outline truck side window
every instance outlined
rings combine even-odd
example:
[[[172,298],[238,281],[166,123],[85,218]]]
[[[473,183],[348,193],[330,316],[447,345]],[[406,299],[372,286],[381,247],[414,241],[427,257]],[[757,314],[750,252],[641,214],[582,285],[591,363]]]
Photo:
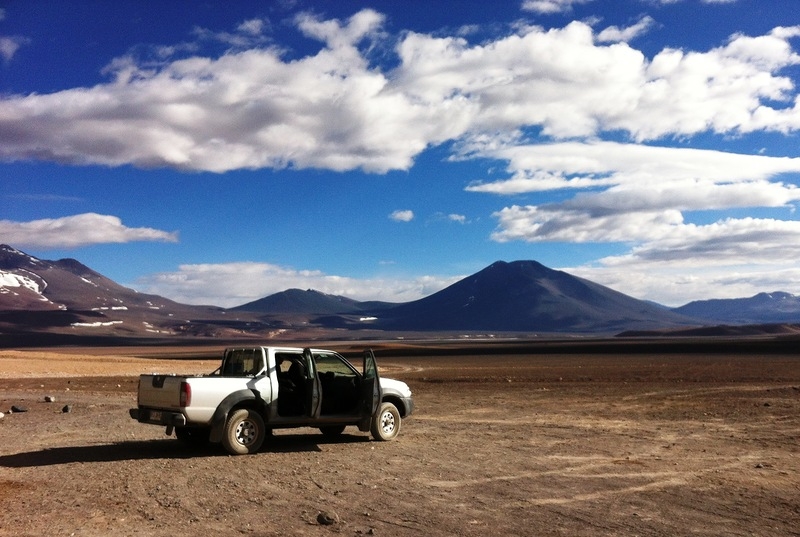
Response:
[[[319,353],[314,355],[315,360],[317,367],[318,373],[322,376],[327,373],[332,374],[331,376],[347,376],[356,377],[355,373],[338,355],[330,353]]]
[[[260,349],[235,349],[229,351],[225,359],[225,365],[221,375],[225,376],[256,376],[263,368],[263,362]]]

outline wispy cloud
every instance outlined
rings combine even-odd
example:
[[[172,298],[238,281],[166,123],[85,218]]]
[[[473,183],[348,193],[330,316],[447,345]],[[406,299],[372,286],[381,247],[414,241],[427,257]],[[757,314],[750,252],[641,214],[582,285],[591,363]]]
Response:
[[[21,46],[28,44],[30,40],[26,38],[18,36],[0,36],[0,57],[7,62],[12,59]]]
[[[133,228],[125,226],[118,217],[93,213],[86,213],[57,219],[44,219],[25,222],[18,222],[7,220],[0,220],[0,240],[17,247],[60,248],[73,248],[96,244],[123,243],[138,241],[151,241],[178,242],[178,232],[167,232],[149,228]]]
[[[5,196],[7,198],[16,200],[40,202],[67,202],[74,203],[87,201],[84,198],[76,196],[70,196],[54,194],[10,194]]]
[[[636,23],[628,27],[622,28],[615,26],[608,27],[601,31],[597,36],[598,42],[628,42],[645,33],[656,23],[652,17],[644,16]]]

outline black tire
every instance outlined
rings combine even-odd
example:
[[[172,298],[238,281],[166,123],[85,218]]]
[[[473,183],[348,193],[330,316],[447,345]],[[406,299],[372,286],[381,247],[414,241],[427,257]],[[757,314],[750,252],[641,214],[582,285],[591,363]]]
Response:
[[[378,411],[373,418],[371,426],[371,434],[375,440],[384,441],[389,441],[394,439],[399,434],[401,426],[401,417],[397,408],[391,403],[385,402],[380,405]]]
[[[330,426],[320,427],[320,430],[324,436],[329,437],[335,437],[343,433],[346,427],[347,426],[342,425],[338,426]]]
[[[222,441],[223,446],[230,454],[237,455],[256,453],[262,445],[265,439],[266,429],[263,419],[257,411],[249,409],[238,409],[231,413],[226,423]]]
[[[176,438],[181,442],[189,446],[202,446],[208,443],[209,439],[210,430],[206,428],[176,427],[175,430]]]

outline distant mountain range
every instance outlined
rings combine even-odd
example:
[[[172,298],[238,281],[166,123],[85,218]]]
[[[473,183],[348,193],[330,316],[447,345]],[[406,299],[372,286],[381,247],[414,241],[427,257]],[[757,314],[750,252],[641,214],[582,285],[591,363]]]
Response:
[[[772,293],[761,293],[749,298],[727,299],[718,299],[694,301],[673,310],[678,313],[711,322],[739,325],[773,323],[800,323],[800,297],[784,292],[774,292]]]
[[[151,340],[198,338],[232,339],[272,337],[292,332],[318,336],[357,337],[384,333],[387,338],[402,332],[451,333],[584,334],[611,335],[623,332],[690,329],[718,324],[800,323],[800,298],[786,293],[759,294],[752,298],[696,301],[673,310],[647,301],[638,300],[598,284],[544,266],[534,261],[498,262],[430,296],[409,303],[363,302],[310,290],[289,289],[231,309],[181,304],[156,295],[142,294],[118,284],[73,259],[43,261],[6,245],[0,245],[0,343],[34,339],[43,343],[63,337]]]

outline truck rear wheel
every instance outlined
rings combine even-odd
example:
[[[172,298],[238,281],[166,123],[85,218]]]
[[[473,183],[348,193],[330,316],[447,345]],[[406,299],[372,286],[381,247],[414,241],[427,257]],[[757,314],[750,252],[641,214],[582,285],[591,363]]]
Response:
[[[381,404],[378,411],[373,418],[371,426],[371,434],[375,440],[384,441],[393,440],[399,433],[401,425],[401,417],[396,407],[391,403],[386,402]]]
[[[222,441],[224,448],[230,453],[234,455],[256,453],[260,448],[263,443],[265,437],[266,429],[264,422],[261,416],[257,411],[249,409],[239,409],[232,412],[227,420]]]

